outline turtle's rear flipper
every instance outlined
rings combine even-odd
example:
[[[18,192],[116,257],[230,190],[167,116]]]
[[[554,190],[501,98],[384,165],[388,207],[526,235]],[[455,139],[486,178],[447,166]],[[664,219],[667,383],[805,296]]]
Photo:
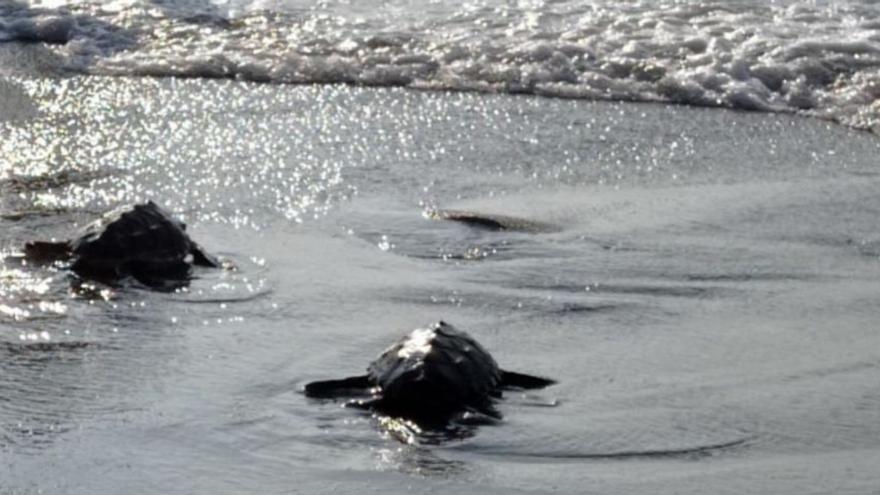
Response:
[[[193,262],[195,265],[215,268],[218,268],[222,266],[219,260],[215,257],[207,253],[202,247],[195,243],[192,244],[191,253],[193,257]]]
[[[72,255],[70,244],[67,242],[52,242],[36,241],[26,243],[24,248],[25,256],[32,261],[42,263],[50,263],[56,261],[62,261],[70,259]]]
[[[501,375],[501,382],[503,387],[507,388],[534,389],[543,388],[555,384],[555,380],[524,374],[502,370]]]
[[[313,382],[306,385],[304,389],[305,395],[314,398],[331,398],[341,396],[346,396],[367,395],[373,386],[367,375],[351,377],[338,380],[332,380]]]

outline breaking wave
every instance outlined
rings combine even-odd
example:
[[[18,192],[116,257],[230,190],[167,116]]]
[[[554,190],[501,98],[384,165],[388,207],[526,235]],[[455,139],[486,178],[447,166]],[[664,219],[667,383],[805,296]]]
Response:
[[[840,2],[685,1],[594,1],[557,0],[452,2],[366,1],[355,6],[344,0],[315,2],[304,6],[302,1],[226,1],[222,6],[203,1],[117,0],[110,2],[92,0],[62,1],[0,2],[0,41],[42,42],[60,58],[64,70],[95,75],[220,78],[279,83],[396,86],[425,89],[522,93],[569,98],[676,103],[760,111],[801,113],[880,133],[880,3],[868,0]]]

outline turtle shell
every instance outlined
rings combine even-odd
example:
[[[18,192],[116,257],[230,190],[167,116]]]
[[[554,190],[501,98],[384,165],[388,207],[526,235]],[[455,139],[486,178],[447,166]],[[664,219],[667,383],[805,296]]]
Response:
[[[498,395],[501,382],[502,372],[490,354],[468,334],[442,321],[427,328],[415,330],[386,350],[367,368],[370,381],[381,388],[381,401],[383,408],[418,416],[437,416],[470,408],[486,410],[491,403],[491,397]]]
[[[79,273],[113,276],[118,276],[135,267],[147,268],[156,272],[180,272],[188,269],[188,259],[193,249],[194,244],[185,232],[185,225],[150,200],[147,204],[138,204],[129,209],[118,210],[110,213],[84,228],[83,232],[71,242],[71,249],[74,259],[73,269]]]

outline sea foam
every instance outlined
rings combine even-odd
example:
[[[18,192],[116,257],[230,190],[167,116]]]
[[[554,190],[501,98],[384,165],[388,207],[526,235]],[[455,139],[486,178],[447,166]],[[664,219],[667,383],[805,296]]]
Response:
[[[469,3],[441,2],[427,6],[402,0],[364,3],[354,7],[343,1],[305,5],[295,1],[231,1],[220,5],[195,1],[122,0],[111,2],[80,0],[53,7],[36,1],[0,5],[0,40],[51,42],[67,70],[98,75],[230,78],[262,82],[305,84],[338,83],[428,89],[523,93],[570,98],[665,102],[760,111],[804,113],[880,133],[880,4],[867,0],[848,2],[774,2],[746,1],[658,2],[645,0],[625,2],[534,1],[513,3],[488,0]]]

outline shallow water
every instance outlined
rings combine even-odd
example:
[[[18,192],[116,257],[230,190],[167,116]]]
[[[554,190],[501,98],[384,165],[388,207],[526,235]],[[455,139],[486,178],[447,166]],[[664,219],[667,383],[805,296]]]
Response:
[[[0,461],[5,492],[126,493],[174,492],[355,493],[484,491],[488,493],[872,493],[880,483],[874,467],[880,459],[878,309],[880,261],[877,137],[798,117],[646,104],[597,103],[512,96],[324,86],[269,86],[227,81],[77,77],[60,79],[18,75],[0,86],[7,112],[0,124],[2,271],[0,278]],[[558,386],[524,395],[507,393],[500,425],[478,427],[472,437],[435,444],[404,445],[368,415],[306,398],[298,390],[306,381],[360,373],[371,359],[404,332],[442,318],[470,332],[492,352],[503,367],[556,378]],[[108,208],[149,198],[158,200],[187,221],[195,240],[239,266],[232,272],[199,271],[187,291],[157,294],[131,286],[74,291],[65,272],[22,264],[15,254],[26,239],[64,237]],[[561,226],[557,233],[493,232],[426,218],[424,211],[436,207],[512,215]]]

